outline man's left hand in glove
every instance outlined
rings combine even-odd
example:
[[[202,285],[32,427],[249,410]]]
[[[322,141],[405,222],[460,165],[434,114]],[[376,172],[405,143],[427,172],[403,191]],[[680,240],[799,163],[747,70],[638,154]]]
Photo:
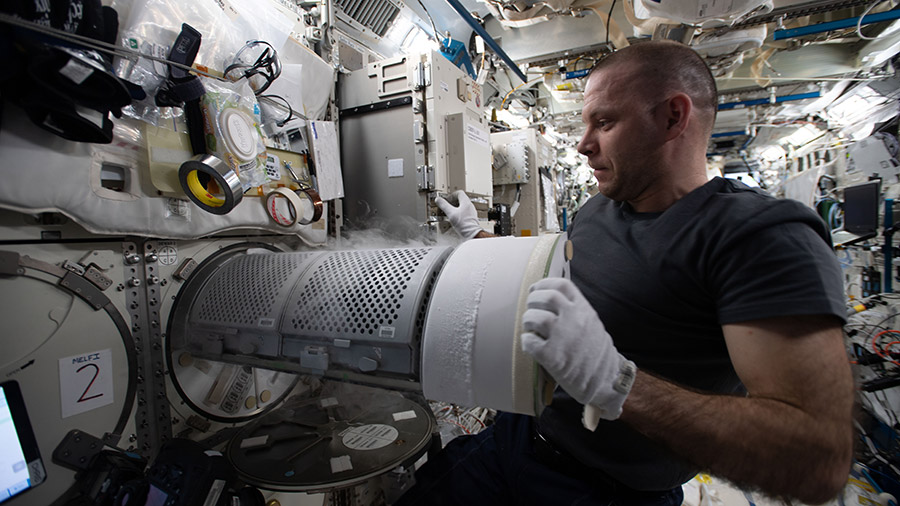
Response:
[[[570,280],[562,278],[546,278],[532,285],[527,301],[527,309],[523,316],[522,348],[541,364],[568,394],[591,409],[585,411],[587,415],[591,411],[602,419],[613,420],[620,416],[624,402],[632,387],[637,371],[635,365],[619,353],[596,312],[577,287]],[[592,426],[596,427],[596,423],[585,423]]]

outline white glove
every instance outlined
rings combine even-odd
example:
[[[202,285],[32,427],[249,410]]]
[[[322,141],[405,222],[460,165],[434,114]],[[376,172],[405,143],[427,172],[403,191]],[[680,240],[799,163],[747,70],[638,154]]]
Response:
[[[442,197],[438,196],[435,200],[436,205],[444,212],[455,231],[464,239],[471,239],[479,232],[483,230],[479,223],[476,209],[464,191],[458,189],[454,194],[458,200],[459,206],[454,206]]]
[[[596,312],[580,291],[570,280],[562,278],[547,278],[532,284],[527,301],[527,309],[523,316],[522,348],[541,364],[569,395],[582,404],[593,405],[601,419],[614,420],[621,415],[623,404],[632,387],[637,371],[635,364],[619,354]]]

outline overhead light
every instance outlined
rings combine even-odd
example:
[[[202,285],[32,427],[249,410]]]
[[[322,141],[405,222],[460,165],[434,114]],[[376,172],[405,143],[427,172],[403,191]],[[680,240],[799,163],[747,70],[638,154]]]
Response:
[[[759,157],[769,162],[772,162],[776,160],[780,159],[785,156],[786,152],[781,146],[777,145],[770,145],[764,149],[759,153]]]
[[[823,134],[819,129],[812,125],[807,124],[801,127],[792,133],[782,138],[780,142],[789,144],[795,147],[799,147],[804,145]]]
[[[862,86],[852,94],[830,106],[826,107],[826,115],[829,121],[842,126],[852,124],[867,117],[873,109],[883,104],[886,100],[880,94],[868,86]]]
[[[405,15],[401,15],[396,18],[391,27],[385,34],[385,38],[397,45],[404,54],[420,54],[439,49],[439,45],[431,36],[431,35],[416,22]]]
[[[400,46],[410,33],[415,26],[415,25],[407,16],[402,15],[397,17],[392,25],[385,34],[385,38],[393,42],[397,45]]]
[[[433,50],[437,50],[439,46],[436,41],[432,40],[426,32],[417,26],[411,31],[401,45],[402,51],[409,54],[427,53]]]

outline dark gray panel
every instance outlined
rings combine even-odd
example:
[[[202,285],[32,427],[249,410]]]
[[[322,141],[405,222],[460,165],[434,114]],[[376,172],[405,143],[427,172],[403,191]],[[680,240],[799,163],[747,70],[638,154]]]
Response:
[[[375,225],[381,228],[393,221],[403,221],[404,216],[423,223],[427,220],[426,207],[426,195],[418,189],[416,165],[416,150],[424,150],[423,144],[414,144],[413,137],[414,114],[410,105],[348,117],[341,120],[341,155],[345,191],[344,206],[344,217],[349,227],[368,228]],[[389,177],[389,160],[402,160],[402,177]]]

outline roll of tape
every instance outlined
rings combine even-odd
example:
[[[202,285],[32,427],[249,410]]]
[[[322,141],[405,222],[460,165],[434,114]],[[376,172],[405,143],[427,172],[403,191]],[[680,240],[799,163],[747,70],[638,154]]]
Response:
[[[323,203],[318,193],[313,189],[291,190],[280,186],[266,195],[265,205],[268,214],[277,224],[287,227],[293,226],[294,224],[307,225],[317,221],[321,218],[323,210]],[[287,213],[278,205],[283,202],[287,205]],[[309,205],[304,205],[304,200],[308,201]]]
[[[243,196],[243,190],[241,182],[234,170],[223,161],[213,155],[200,154],[183,163],[179,169],[179,180],[183,189],[192,202],[202,209],[213,214],[224,215],[231,211],[241,200]],[[221,196],[210,191],[208,184],[209,180],[214,181],[220,190]],[[201,176],[210,178],[205,182],[201,181]]]
[[[302,203],[298,193],[293,190],[283,187],[279,187],[267,194],[265,202],[266,210],[270,217],[279,225],[287,227],[293,226],[301,218],[302,210]],[[282,201],[288,205],[287,213],[285,213],[279,205]]]
[[[302,191],[310,201],[312,204],[313,212],[311,218],[305,222],[301,221],[300,223],[304,225],[318,221],[321,217],[323,212],[323,203],[321,198],[317,191],[310,187]]]

